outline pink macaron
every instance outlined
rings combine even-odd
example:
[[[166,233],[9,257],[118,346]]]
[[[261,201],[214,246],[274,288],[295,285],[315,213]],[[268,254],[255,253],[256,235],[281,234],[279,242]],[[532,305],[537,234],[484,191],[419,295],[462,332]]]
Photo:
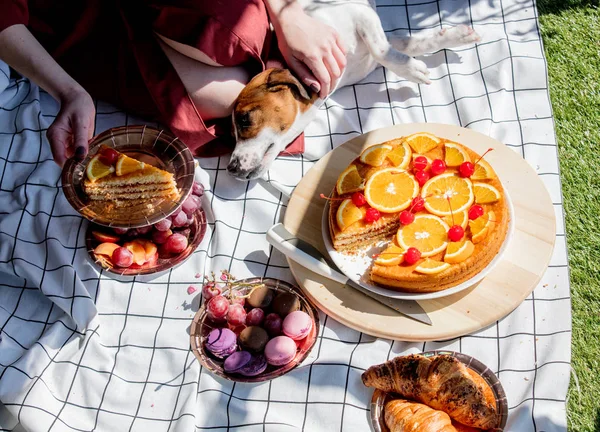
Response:
[[[282,366],[295,359],[297,347],[295,341],[286,336],[277,336],[269,341],[266,345],[264,351],[264,355],[266,358],[268,363],[274,366]]]
[[[294,311],[285,317],[283,321],[282,328],[283,333],[294,340],[300,340],[306,337],[310,332],[313,326],[313,322],[309,315],[302,311]]]

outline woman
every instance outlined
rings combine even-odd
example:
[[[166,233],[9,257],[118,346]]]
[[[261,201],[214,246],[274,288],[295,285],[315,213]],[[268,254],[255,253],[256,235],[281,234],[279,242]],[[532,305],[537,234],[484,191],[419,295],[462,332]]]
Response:
[[[219,154],[228,148],[222,145],[228,141],[232,106],[239,92],[254,75],[268,67],[277,65],[281,57],[303,82],[324,97],[335,85],[345,66],[345,52],[343,44],[335,30],[305,14],[297,0],[180,0],[162,3],[148,0],[93,0],[89,1],[9,0],[0,6],[0,59],[37,84],[60,102],[60,112],[46,133],[56,162],[61,166],[69,157],[85,158],[94,129],[95,108],[91,97],[102,99],[141,116],[153,117],[165,124],[198,155]],[[303,142],[301,137],[288,151],[302,150]],[[222,139],[205,146],[218,137]],[[276,33],[271,32],[270,21]]]

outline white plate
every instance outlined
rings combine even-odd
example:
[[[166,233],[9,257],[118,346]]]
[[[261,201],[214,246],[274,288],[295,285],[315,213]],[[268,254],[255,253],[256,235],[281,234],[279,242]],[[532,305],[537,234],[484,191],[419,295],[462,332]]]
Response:
[[[379,253],[387,246],[387,241],[381,242],[374,246],[361,249],[357,253],[350,255],[335,250],[330,236],[329,223],[329,204],[325,205],[323,213],[321,229],[325,246],[332,260],[347,277],[376,293],[392,298],[410,300],[423,300],[439,298],[451,295],[466,289],[481,281],[500,261],[510,242],[514,231],[514,210],[512,202],[505,188],[503,187],[508,210],[509,221],[507,233],[503,244],[494,259],[479,273],[458,285],[441,291],[426,293],[409,293],[392,290],[370,283],[369,272],[372,261],[372,255]]]

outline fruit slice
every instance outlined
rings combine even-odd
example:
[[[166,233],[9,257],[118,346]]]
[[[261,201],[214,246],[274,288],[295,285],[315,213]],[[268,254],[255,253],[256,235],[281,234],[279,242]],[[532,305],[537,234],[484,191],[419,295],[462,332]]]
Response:
[[[357,165],[352,164],[345,169],[341,174],[338,179],[336,185],[336,190],[338,194],[342,195],[346,193],[350,193],[362,190],[364,189],[364,180],[360,175],[356,166]]]
[[[364,150],[360,156],[360,161],[366,164],[373,166],[381,166],[392,149],[392,146],[388,144],[379,144],[369,147]]]
[[[486,183],[473,183],[473,187],[475,198],[475,202],[479,204],[486,204],[495,202],[499,200],[501,196],[499,191],[494,187]]]
[[[351,199],[345,199],[341,204],[337,211],[336,216],[336,220],[339,228],[343,231],[353,224],[364,218],[363,217],[363,214],[359,207],[354,204]]]
[[[131,242],[124,243],[124,247],[130,251],[133,255],[133,261],[135,264],[142,265],[146,262],[146,252],[144,247],[138,242],[133,241]]]
[[[412,151],[407,143],[404,141],[387,154],[387,157],[392,163],[395,167],[403,169],[407,168],[411,160],[412,156]]]
[[[482,159],[475,165],[475,170],[473,174],[469,177],[473,180],[481,180],[490,179],[494,177],[493,170],[490,164]]]
[[[107,243],[102,243],[97,246],[94,250],[95,255],[104,255],[110,257],[112,257],[114,250],[120,247],[119,245],[111,242],[105,242]]]
[[[417,133],[406,137],[406,141],[415,153],[423,154],[428,152],[438,146],[441,140],[435,136],[427,133]]]
[[[462,211],[464,212],[454,212],[454,218],[452,218],[452,215],[444,216],[443,219],[449,226],[458,225],[462,227],[464,229],[466,229],[469,221],[468,216],[468,212],[466,211]]]
[[[439,273],[449,268],[451,264],[430,259],[426,259],[414,269],[416,272],[424,274],[434,274]]]
[[[391,266],[398,265],[402,263],[404,259],[404,254],[405,250],[393,243],[390,243],[386,249],[380,253],[375,261],[375,264],[386,266]]]
[[[120,239],[121,238],[117,235],[94,230],[91,233],[94,238],[95,239],[99,242],[104,243],[117,243]]]
[[[475,248],[474,244],[470,241],[463,238],[463,240],[459,242],[450,242],[447,247],[445,256],[444,257],[444,261],[450,264],[454,264],[459,263],[464,261],[468,258],[473,254]]]
[[[467,210],[474,200],[474,196],[472,183],[468,178],[464,178],[452,173],[444,173],[431,179],[425,183],[420,194],[425,200],[425,208],[430,212],[436,215],[441,216],[451,215],[451,209],[455,214]]]
[[[91,159],[86,168],[86,174],[89,180],[93,182],[114,172],[115,168],[111,166],[106,165],[100,161],[100,155],[96,155]]]
[[[469,222],[469,225],[472,237],[471,240],[475,245],[485,239],[489,232],[493,229],[493,225],[496,221],[495,215],[493,211],[488,210],[485,215],[478,218]]]
[[[413,199],[418,193],[418,184],[413,175],[405,171],[401,171],[396,168],[388,168],[379,170],[371,175],[365,186],[365,197],[370,206],[382,212],[387,213],[399,212],[409,207]]]
[[[123,154],[121,154],[118,159],[116,165],[116,175],[119,176],[138,171],[144,169],[145,164],[142,162],[127,156]]]
[[[467,152],[461,146],[454,143],[445,143],[445,162],[448,167],[456,167],[460,166],[463,162],[472,162]]]
[[[448,246],[448,232],[449,228],[448,224],[438,217],[430,214],[418,214],[412,223],[401,228],[397,234],[397,239],[399,246],[407,250],[411,247],[417,248],[421,253],[421,257],[428,257],[441,252]]]
[[[144,248],[145,252],[145,259],[147,263],[158,250],[157,246],[152,242],[150,240],[144,239],[136,239],[132,242],[138,243]]]

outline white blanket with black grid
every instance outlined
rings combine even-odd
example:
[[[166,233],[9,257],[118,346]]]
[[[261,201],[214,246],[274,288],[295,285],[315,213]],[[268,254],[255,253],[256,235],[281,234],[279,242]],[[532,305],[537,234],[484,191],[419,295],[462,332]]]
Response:
[[[60,171],[52,160],[45,133],[57,110],[55,101],[26,80],[9,80],[6,64],[0,67],[0,430],[61,431],[311,431],[369,431],[369,391],[358,379],[364,369],[398,354],[445,348],[475,356],[497,373],[508,395],[510,417],[506,431],[566,431],[565,401],[570,373],[570,294],[558,160],[545,64],[535,6],[531,0],[408,1],[409,5],[389,0],[378,8],[385,30],[405,34],[464,23],[472,25],[484,38],[476,47],[442,51],[424,58],[431,71],[432,86],[417,86],[379,68],[360,84],[337,91],[306,131],[306,153],[302,156],[277,160],[270,175],[282,187],[292,188],[322,154],[360,133],[394,124],[425,121],[459,124],[492,136],[520,153],[536,170],[552,195],[558,223],[555,253],[550,266],[534,293],[506,318],[478,333],[439,343],[402,343],[374,338],[349,329],[322,315],[322,332],[307,362],[289,374],[270,382],[253,385],[231,383],[202,370],[189,349],[189,326],[200,301],[199,294],[187,295],[187,286],[200,283],[195,274],[226,269],[239,278],[264,275],[293,281],[283,256],[269,247],[264,233],[286,210],[285,196],[263,182],[240,183],[226,174],[227,157],[201,160],[195,176],[208,189],[203,202],[209,218],[209,230],[200,247],[184,265],[158,278],[114,279],[90,264],[84,244],[85,221],[69,206],[61,190]],[[103,103],[97,103],[96,134],[112,126],[142,122]]]

